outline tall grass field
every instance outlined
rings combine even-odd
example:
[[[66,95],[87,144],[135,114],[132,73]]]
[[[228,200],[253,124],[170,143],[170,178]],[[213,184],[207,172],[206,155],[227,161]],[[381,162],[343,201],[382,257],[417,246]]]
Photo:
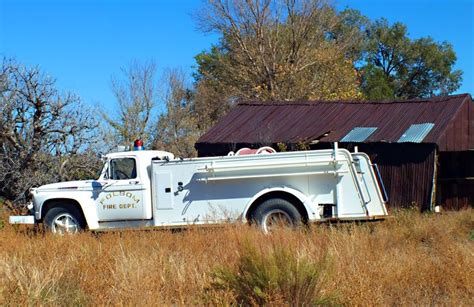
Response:
[[[426,305],[474,306],[474,209],[438,214],[422,214],[412,211],[395,211],[390,219],[377,223],[315,225],[298,231],[282,230],[266,236],[256,229],[243,225],[232,225],[216,228],[196,228],[180,231],[128,231],[108,233],[85,233],[75,236],[57,237],[7,225],[4,211],[0,232],[0,305],[144,305],[170,304],[183,305],[227,305],[231,304],[252,305],[272,304],[285,305]]]

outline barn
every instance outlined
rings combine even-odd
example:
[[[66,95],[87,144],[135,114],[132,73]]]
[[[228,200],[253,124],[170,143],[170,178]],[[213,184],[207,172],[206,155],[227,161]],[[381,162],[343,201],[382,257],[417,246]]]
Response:
[[[448,209],[457,209],[474,205],[474,111],[472,97],[468,94],[457,95],[400,101],[387,101],[355,102],[345,101],[245,102],[237,105],[198,140],[195,146],[199,156],[225,155],[229,152],[244,147],[256,148],[262,146],[270,146],[286,150],[331,148],[334,142],[339,142],[339,146],[353,151],[357,145],[358,150],[366,152],[379,167],[388,193],[390,208],[417,206],[421,210],[431,210],[436,204]]]

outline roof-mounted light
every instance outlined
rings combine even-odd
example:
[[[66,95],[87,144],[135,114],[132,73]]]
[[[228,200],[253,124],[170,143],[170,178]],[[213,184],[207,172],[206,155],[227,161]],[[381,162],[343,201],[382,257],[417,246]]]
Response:
[[[134,150],[144,150],[143,143],[144,142],[140,139],[138,139],[134,141]]]

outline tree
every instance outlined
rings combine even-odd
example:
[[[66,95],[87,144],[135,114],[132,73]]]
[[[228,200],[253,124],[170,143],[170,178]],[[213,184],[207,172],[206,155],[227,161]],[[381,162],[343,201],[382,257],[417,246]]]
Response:
[[[71,170],[81,169],[94,172],[97,161],[93,155],[89,153],[97,139],[98,121],[93,117],[94,113],[82,104],[79,97],[71,93],[60,94],[55,86],[55,80],[45,75],[37,68],[28,68],[10,59],[3,59],[0,70],[0,181],[0,196],[17,201],[21,200],[26,196],[28,188],[50,182],[71,178]]]
[[[345,50],[346,54],[346,57],[352,59],[353,63],[357,64],[362,61],[367,51],[368,43],[367,31],[371,24],[369,19],[361,14],[358,10],[346,8],[338,13],[338,22],[329,34],[331,38],[340,41],[350,42]]]
[[[462,71],[453,69],[456,60],[456,56],[451,44],[446,42],[436,43],[432,38],[428,37],[412,40],[407,35],[407,27],[400,23],[394,23],[391,27],[385,19],[375,21],[369,28],[368,33],[369,43],[366,61],[366,65],[362,68],[362,90],[367,97],[374,100],[396,98],[408,99],[419,97],[427,97],[435,95],[446,95],[453,92],[460,86],[462,78]]]
[[[195,114],[197,118],[197,127],[200,132],[204,132],[211,128],[214,123],[222,116],[228,112],[236,98],[233,95],[232,85],[226,82],[225,72],[221,68],[219,59],[221,52],[218,48],[213,46],[208,54],[204,52],[195,57],[198,64],[198,71],[193,75],[196,81],[194,85],[195,95],[194,94],[195,108]]]
[[[213,31],[221,35],[219,44],[196,56],[197,70],[195,76],[198,91],[197,108],[203,104],[211,109],[207,114],[218,114],[240,99],[277,100],[358,98],[360,96],[357,71],[353,68],[354,57],[358,55],[356,46],[359,42],[359,36],[349,34],[353,32],[351,27],[341,27],[342,23],[348,24],[350,20],[349,15],[339,16],[333,7],[322,0],[287,0],[283,1],[261,0],[248,1],[240,0],[208,0],[201,12],[197,15],[200,28],[204,31]],[[212,108],[213,101],[217,95],[219,103]]]
[[[111,117],[107,113],[102,112],[103,117],[113,130],[113,143],[129,146],[137,139],[142,139],[146,145],[152,143],[152,113],[153,109],[156,104],[156,92],[155,88],[156,68],[155,64],[151,62],[142,64],[138,62],[132,62],[127,69],[122,69],[122,78],[113,77],[112,82],[112,89],[116,99],[118,111],[115,117]]]
[[[158,122],[158,127],[154,143],[154,147],[161,150],[166,150],[172,152],[180,157],[192,157],[196,155],[194,145],[200,134],[198,128],[198,119],[195,115],[193,92],[186,84],[186,78],[184,73],[179,70],[171,70],[164,74],[165,94],[163,99],[166,106],[166,112],[160,115]]]

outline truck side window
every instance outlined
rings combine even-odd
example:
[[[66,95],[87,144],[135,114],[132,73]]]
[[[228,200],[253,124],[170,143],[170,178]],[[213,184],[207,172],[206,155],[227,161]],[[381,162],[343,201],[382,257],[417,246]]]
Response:
[[[131,158],[119,158],[117,159],[112,159],[110,162],[110,179],[114,180],[133,179],[137,177],[136,168],[136,164],[135,159]]]

